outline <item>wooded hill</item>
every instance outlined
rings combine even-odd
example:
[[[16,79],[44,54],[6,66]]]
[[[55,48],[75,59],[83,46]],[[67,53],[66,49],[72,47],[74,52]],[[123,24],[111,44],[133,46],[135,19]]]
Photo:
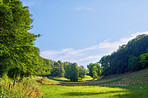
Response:
[[[127,72],[135,71],[143,69],[147,67],[148,67],[148,35],[144,34],[140,35],[139,35],[135,38],[131,40],[125,45],[120,46],[118,50],[112,53],[111,55],[103,56],[99,62],[101,65],[102,69],[102,73],[103,75],[120,74]]]

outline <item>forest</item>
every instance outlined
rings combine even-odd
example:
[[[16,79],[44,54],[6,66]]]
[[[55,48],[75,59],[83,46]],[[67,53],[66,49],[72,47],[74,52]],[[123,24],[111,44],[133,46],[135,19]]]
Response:
[[[110,55],[103,56],[99,62],[101,65],[102,69],[102,73],[103,75],[120,74],[133,71],[137,71],[145,68],[148,66],[148,35],[144,34],[143,35],[139,35],[135,38],[131,40],[125,45],[120,46],[117,51],[114,52]]]
[[[15,96],[17,98],[37,96],[41,96],[40,92],[36,86],[36,82],[30,77],[42,77],[44,80],[37,80],[42,82],[47,78],[51,79],[63,77],[70,81],[75,82],[81,81],[87,76],[92,77],[92,81],[95,81],[95,79],[99,79],[105,76],[116,74],[121,74],[129,72],[133,72],[148,68],[148,35],[144,34],[143,35],[139,35],[135,38],[131,40],[125,45],[120,46],[117,51],[114,52],[110,55],[103,56],[99,62],[93,63],[88,64],[86,69],[82,66],[80,66],[76,63],[67,62],[55,61],[44,58],[40,56],[40,49],[34,46],[34,41],[43,36],[33,34],[28,31],[32,28],[32,24],[33,20],[31,18],[32,15],[29,12],[28,6],[23,6],[21,0],[0,0],[0,84],[0,97],[4,98],[7,97],[11,97]],[[19,89],[23,89],[19,93]],[[28,87],[32,87],[31,89]]]

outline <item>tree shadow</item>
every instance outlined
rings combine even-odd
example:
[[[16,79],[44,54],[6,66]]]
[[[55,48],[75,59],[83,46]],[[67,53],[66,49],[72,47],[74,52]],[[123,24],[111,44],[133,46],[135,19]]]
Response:
[[[121,95],[121,94],[114,95],[114,97],[123,98],[148,98],[148,83],[145,83],[141,84],[134,84],[127,86],[122,86],[117,88],[120,88],[125,89],[129,91],[129,93]]]

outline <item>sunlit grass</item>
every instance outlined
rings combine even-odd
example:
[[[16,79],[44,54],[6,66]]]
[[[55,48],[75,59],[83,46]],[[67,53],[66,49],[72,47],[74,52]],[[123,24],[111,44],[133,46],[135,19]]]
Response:
[[[54,86],[40,85],[40,87],[44,93],[43,92],[43,97],[46,98],[70,98],[68,97],[72,98],[70,97],[79,98],[77,97],[81,98],[85,98],[87,97],[98,98],[111,97],[115,97],[115,95],[118,95],[129,94],[129,91],[125,89],[119,88],[104,87],[96,86]]]
[[[84,76],[86,77],[81,80],[84,81],[93,80],[93,78],[87,75]]]
[[[54,77],[53,79],[57,81],[69,81],[71,80],[64,77]]]

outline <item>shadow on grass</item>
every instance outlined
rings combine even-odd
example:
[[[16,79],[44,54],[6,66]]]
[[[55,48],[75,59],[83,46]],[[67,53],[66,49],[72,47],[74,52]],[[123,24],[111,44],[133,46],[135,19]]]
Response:
[[[120,95],[120,94],[115,95],[115,97],[122,98],[148,98],[148,83],[144,83],[142,84],[135,84],[127,86],[119,87],[117,88],[127,89],[129,92],[129,94]]]
[[[101,95],[105,94],[103,95],[110,94],[108,95],[112,97],[123,98],[148,98],[148,83],[143,83],[145,84],[137,84],[126,86],[117,86],[119,87],[115,86],[102,86],[104,87],[115,88],[119,88],[124,90],[122,91],[114,91],[100,92],[82,92],[84,91],[80,92],[78,91],[76,92],[67,92],[61,95],[66,96],[78,96],[76,97],[81,96],[88,96],[97,95],[97,96]],[[113,94],[115,95],[112,95]]]
[[[62,95],[67,96],[86,96],[97,95],[106,94],[119,93],[126,93],[128,91],[110,91],[106,92],[101,92],[95,93],[97,92],[93,93],[95,92],[70,92],[62,94]]]

